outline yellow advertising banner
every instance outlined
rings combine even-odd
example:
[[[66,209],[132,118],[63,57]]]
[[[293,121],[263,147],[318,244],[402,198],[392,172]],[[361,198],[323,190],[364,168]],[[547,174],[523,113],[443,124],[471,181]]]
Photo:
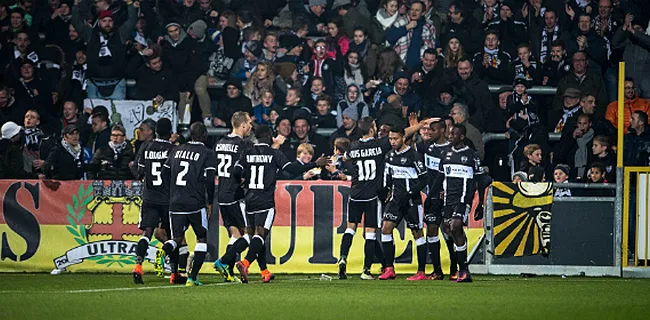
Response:
[[[135,261],[135,248],[141,233],[138,229],[141,185],[136,181],[25,181],[1,180],[0,185],[1,204],[0,209],[0,272],[48,272],[54,270],[74,272],[131,272]],[[278,183],[276,194],[276,216],[270,239],[271,245],[267,257],[270,270],[275,273],[334,273],[338,269],[336,265],[342,235],[346,227],[349,184],[342,182],[309,182],[288,181]],[[395,233],[396,257],[396,271],[408,273],[416,271],[415,246],[410,231],[401,224]],[[210,216],[208,243],[209,261],[222,255],[228,242],[227,232],[221,225],[219,216],[216,212]],[[363,271],[363,228],[358,228],[348,259],[348,270],[352,273]],[[467,232],[470,248],[474,248],[483,233],[482,223],[472,222]],[[160,242],[153,240],[148,251],[147,260],[153,261]],[[448,270],[448,254],[443,244],[441,253],[444,269]],[[190,250],[194,247],[193,231],[189,230],[186,234]],[[202,272],[213,273],[210,263],[206,263]],[[153,270],[152,265],[145,262],[145,271]],[[253,266],[251,271],[256,272],[257,268]]]

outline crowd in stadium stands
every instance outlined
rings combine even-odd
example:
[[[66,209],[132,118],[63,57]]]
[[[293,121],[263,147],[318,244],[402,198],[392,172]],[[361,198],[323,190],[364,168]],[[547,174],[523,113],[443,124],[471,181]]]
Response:
[[[326,156],[342,155],[350,142],[360,138],[356,121],[365,116],[375,117],[381,136],[394,126],[405,126],[429,117],[449,118],[466,126],[468,143],[478,151],[496,180],[615,182],[617,129],[625,132],[624,164],[648,166],[650,153],[649,101],[650,93],[650,32],[647,0],[207,0],[2,0],[0,6],[0,126],[0,178],[109,179],[132,179],[134,157],[141,142],[155,138],[155,121],[143,121],[136,141],[128,142],[126,129],[104,107],[84,108],[84,99],[148,100],[156,104],[175,100],[182,122],[201,121],[212,127],[229,127],[232,113],[246,110],[258,124],[267,124],[287,139],[280,149],[304,169],[297,179],[336,178],[336,161],[321,172],[311,170]],[[620,61],[625,61],[624,115],[618,115],[618,71]],[[507,140],[483,144],[483,133],[506,133]],[[557,87],[556,95],[545,95],[527,91],[539,86]],[[430,140],[429,128],[423,128],[411,143]],[[317,128],[336,129],[329,139],[315,132]],[[559,142],[549,142],[548,133],[561,133]],[[194,106],[190,119],[184,119],[187,104]],[[569,190],[557,189],[558,197],[572,194]],[[135,88],[127,87],[127,78],[136,80]],[[617,128],[620,116],[624,118],[624,128]],[[181,144],[184,139],[176,134],[173,141]]]

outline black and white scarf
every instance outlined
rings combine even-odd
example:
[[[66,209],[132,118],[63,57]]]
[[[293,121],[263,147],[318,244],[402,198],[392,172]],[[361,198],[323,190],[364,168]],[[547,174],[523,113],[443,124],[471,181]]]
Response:
[[[487,55],[488,53],[489,61],[489,67],[496,68],[498,68],[501,62],[498,55],[499,55],[499,50],[498,48],[494,49],[490,49],[486,47],[484,47],[484,51]]]
[[[100,32],[99,36],[100,38],[100,45],[99,56],[100,58],[107,57],[112,57],[112,54],[108,46],[109,39],[105,38],[103,33]]]
[[[483,12],[485,12],[489,9],[492,10],[492,20],[489,21],[495,21],[496,21],[499,16],[500,9],[499,4],[499,2],[496,2],[494,7],[493,7],[490,9],[484,2],[483,5]],[[483,23],[487,23],[488,21],[483,21]]]
[[[599,17],[598,16],[592,19],[592,24],[595,31],[600,36],[603,26]],[[605,40],[607,49],[607,54],[608,60],[610,57],[612,52],[611,47],[610,39],[606,36],[601,37]],[[613,23],[611,17],[610,17],[607,22],[607,32],[611,32],[613,29]]]
[[[549,35],[547,28],[544,28],[542,32],[541,38],[540,55],[540,60],[541,64],[546,62],[546,58],[550,48],[550,44],[554,41],[558,39],[559,35],[559,25],[556,25],[551,35]]]
[[[78,167],[81,163],[81,161],[80,161],[82,149],[80,144],[78,144],[74,146],[70,144],[64,139],[63,138],[61,143],[63,148],[73,157]]]
[[[116,144],[111,141],[110,140],[108,144],[111,149],[112,149],[113,153],[113,157],[114,161],[118,160],[119,157],[122,152],[126,147],[127,144],[125,140],[122,144]]]
[[[25,144],[28,149],[32,151],[38,151],[39,149],[40,142],[43,137],[43,132],[38,128],[25,128],[24,132],[25,140]]]

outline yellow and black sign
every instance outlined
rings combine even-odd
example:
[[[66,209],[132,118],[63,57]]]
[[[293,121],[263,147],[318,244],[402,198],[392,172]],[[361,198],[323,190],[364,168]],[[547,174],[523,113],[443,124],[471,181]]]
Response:
[[[494,235],[495,255],[500,256],[518,256],[542,254],[547,255],[550,249],[551,216],[551,210],[553,198],[553,188],[551,183],[512,183],[494,182],[493,187]]]

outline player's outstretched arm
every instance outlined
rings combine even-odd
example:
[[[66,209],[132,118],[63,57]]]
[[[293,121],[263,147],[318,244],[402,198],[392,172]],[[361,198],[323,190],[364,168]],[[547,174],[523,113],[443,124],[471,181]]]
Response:
[[[431,123],[440,121],[442,119],[438,117],[434,118],[431,118],[423,120],[416,124],[405,129],[405,137],[408,138],[412,136],[418,132],[423,126],[429,126]]]

